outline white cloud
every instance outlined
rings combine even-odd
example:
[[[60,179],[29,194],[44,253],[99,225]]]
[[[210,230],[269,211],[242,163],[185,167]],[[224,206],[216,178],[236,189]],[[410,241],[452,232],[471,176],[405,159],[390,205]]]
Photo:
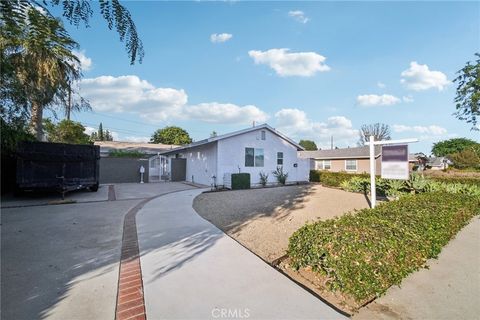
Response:
[[[275,114],[276,122],[276,126],[279,130],[296,139],[309,139],[315,141],[318,147],[323,149],[330,148],[330,140],[333,135],[334,141],[334,145],[340,147],[355,146],[358,139],[358,130],[353,128],[351,120],[343,116],[335,116],[327,118],[327,122],[319,122],[309,119],[303,110],[286,108],[279,111]]]
[[[310,19],[307,17],[306,16],[304,12],[299,10],[288,11],[288,15],[297,21],[301,23],[306,24]]]
[[[225,42],[229,40],[233,37],[233,35],[228,33],[223,33],[219,34],[215,33],[210,35],[210,41],[213,43],[221,43]]]
[[[399,133],[406,132],[411,132],[423,134],[434,135],[443,135],[447,133],[447,130],[444,128],[436,125],[422,126],[412,126],[400,125],[396,124],[392,126],[394,131]]]
[[[407,103],[411,103],[414,102],[413,96],[409,95],[407,96],[403,96],[402,98],[403,102]]]
[[[381,82],[377,82],[377,86],[380,88],[384,88],[387,86],[385,84]]]
[[[92,59],[86,56],[85,54],[85,50],[78,51],[76,50],[72,50],[73,54],[78,58],[80,62],[80,66],[82,70],[83,71],[87,71],[91,70],[93,64],[92,63]]]
[[[90,136],[92,133],[97,131],[96,129],[92,127],[86,126],[84,132],[86,134]]]
[[[271,67],[279,75],[284,77],[291,76],[298,76],[309,77],[314,75],[318,72],[330,71],[330,67],[325,64],[326,57],[314,52],[306,52],[290,53],[288,48],[282,48],[280,49],[272,49],[265,51],[252,50],[248,52],[249,56],[254,60],[255,64],[265,64]]]
[[[186,107],[185,109],[186,115],[189,118],[212,123],[238,123],[245,124],[250,123],[253,121],[265,123],[269,116],[257,107],[253,105],[239,106],[229,103],[222,103],[212,102],[210,103],[203,103]]]
[[[401,73],[401,81],[407,88],[415,91],[419,91],[426,90],[431,88],[435,88],[441,91],[450,83],[447,78],[445,74],[439,71],[430,71],[428,65],[421,65],[414,61],[410,62],[410,68],[406,70]]]
[[[104,76],[82,80],[80,88],[83,96],[87,98],[95,111],[108,112],[126,112],[136,114],[150,122],[163,121],[174,119],[179,120],[197,120],[212,123],[238,123],[247,124],[253,121],[265,122],[269,116],[255,105],[240,106],[230,103],[207,102],[194,105],[188,105],[188,95],[183,89],[165,88],[158,88],[134,75],[116,77]]]
[[[361,106],[385,106],[394,105],[400,102],[401,101],[399,98],[392,95],[384,94],[382,95],[368,94],[366,95],[361,95],[357,96],[357,104]]]

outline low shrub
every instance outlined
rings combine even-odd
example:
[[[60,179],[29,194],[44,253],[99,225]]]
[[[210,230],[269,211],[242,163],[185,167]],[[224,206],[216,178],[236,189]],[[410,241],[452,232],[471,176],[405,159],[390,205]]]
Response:
[[[282,185],[285,185],[286,181],[288,177],[288,173],[284,173],[283,171],[283,167],[277,167],[277,169],[276,170],[272,172],[273,176],[278,180],[276,181]]]
[[[382,203],[374,209],[364,209],[353,213],[349,213],[339,218],[308,224],[296,231],[289,239],[288,254],[295,269],[307,267],[326,276],[331,290],[339,290],[360,302],[364,302],[385,292],[391,286],[399,283],[410,273],[422,267],[428,259],[437,257],[441,250],[458,231],[469,222],[472,217],[480,214],[480,197],[461,194],[425,193],[416,195],[407,195],[394,202]]]
[[[231,175],[231,182],[232,190],[246,189],[250,189],[251,184],[250,175],[249,173],[236,173]]]
[[[268,177],[269,175],[263,172],[260,172],[259,175],[259,179],[260,183],[264,188],[267,185],[268,181]]]

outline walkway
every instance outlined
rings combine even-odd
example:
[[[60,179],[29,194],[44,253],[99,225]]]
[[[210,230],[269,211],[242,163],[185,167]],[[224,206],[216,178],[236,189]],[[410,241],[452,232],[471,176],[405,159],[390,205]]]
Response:
[[[442,251],[437,259],[428,260],[429,269],[420,269],[403,280],[400,287],[394,286],[389,289],[386,294],[364,308],[352,318],[357,319],[433,319],[479,319],[480,307],[480,220],[477,216],[459,232]]]
[[[147,318],[152,319],[168,318],[173,319],[225,318],[276,319],[341,319],[341,315],[275,270],[214,226],[196,214],[192,207],[193,199],[202,191],[198,189],[172,193],[150,201],[137,214],[137,225]]]

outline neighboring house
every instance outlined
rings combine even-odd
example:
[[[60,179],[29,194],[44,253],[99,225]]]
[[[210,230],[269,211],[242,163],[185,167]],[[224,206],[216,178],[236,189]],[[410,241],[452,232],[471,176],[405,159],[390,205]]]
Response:
[[[313,170],[325,170],[335,172],[341,172],[341,171],[353,173],[370,173],[369,156],[369,149],[368,145],[363,147],[358,147],[337,149],[310,151],[303,151],[299,152],[299,157],[306,159],[310,159],[310,168]],[[375,146],[376,172],[378,176],[381,172],[381,146]]]
[[[173,167],[174,162],[180,159],[184,159],[185,166],[184,177],[185,181],[206,185],[223,185],[230,188],[232,173],[250,173],[251,185],[258,185],[260,172],[268,174],[268,183],[276,182],[272,172],[281,166],[284,172],[288,174],[287,182],[293,182],[308,181],[309,171],[309,165],[308,160],[298,158],[297,151],[305,150],[301,146],[267,124],[257,126],[226,134],[213,137],[171,150],[162,153],[162,157],[167,157],[170,161],[171,176],[177,176]]]
[[[420,153],[409,154],[409,167],[410,171],[420,171],[425,169],[426,164],[428,160],[428,158],[425,154],[420,152]]]
[[[427,162],[426,164],[427,168],[428,168],[432,170],[440,170],[447,169],[449,165],[453,164],[452,163],[450,160],[445,157],[430,157]]]

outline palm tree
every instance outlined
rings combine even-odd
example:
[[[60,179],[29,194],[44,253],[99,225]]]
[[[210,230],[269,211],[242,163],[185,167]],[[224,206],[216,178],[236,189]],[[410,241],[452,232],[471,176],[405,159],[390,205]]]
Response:
[[[138,60],[141,64],[144,54],[143,45],[141,40],[137,33],[136,26],[129,11],[121,4],[119,0],[99,0],[95,2],[87,0],[53,0],[49,1],[35,0],[0,0],[0,25],[2,20],[9,20],[8,24],[22,26],[31,8],[36,9],[41,11],[47,17],[54,18],[48,9],[52,7],[61,7],[62,15],[69,23],[78,27],[82,22],[87,28],[89,25],[89,20],[93,14],[91,3],[98,4],[100,14],[107,22],[109,30],[116,29],[121,41],[125,43],[126,50],[130,59],[130,63],[133,64]]]
[[[14,67],[13,81],[19,84],[30,110],[30,128],[38,140],[42,139],[42,131],[43,109],[59,104],[65,106],[71,82],[79,79],[81,75],[78,58],[73,54],[72,49],[79,47],[77,43],[71,38],[63,27],[61,21],[44,14],[35,8],[28,8],[24,21],[20,24],[9,24],[6,19],[6,30],[1,35],[2,55],[6,62]]]

